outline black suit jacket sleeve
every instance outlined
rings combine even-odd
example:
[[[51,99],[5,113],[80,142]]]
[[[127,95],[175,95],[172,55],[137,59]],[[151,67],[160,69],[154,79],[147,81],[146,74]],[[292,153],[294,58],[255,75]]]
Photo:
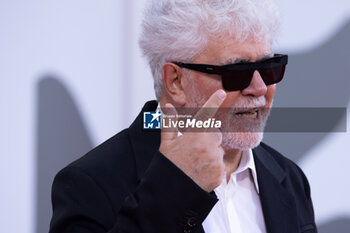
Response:
[[[154,155],[150,164],[139,184],[136,185],[136,190],[126,197],[119,210],[113,210],[110,198],[105,194],[104,190],[96,180],[80,167],[75,167],[74,164],[67,167],[60,172],[55,178],[52,190],[52,198],[54,214],[51,222],[50,233],[97,233],[156,232],[188,232],[200,226],[210,211],[217,201],[216,196],[203,190],[163,155],[157,151]]]

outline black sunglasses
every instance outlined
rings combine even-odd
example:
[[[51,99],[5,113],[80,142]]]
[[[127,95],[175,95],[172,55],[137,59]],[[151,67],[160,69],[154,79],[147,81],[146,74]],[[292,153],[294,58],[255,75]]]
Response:
[[[233,91],[242,90],[248,87],[253,77],[254,70],[258,70],[262,78],[266,85],[269,85],[277,83],[281,81],[285,72],[285,68],[288,62],[288,55],[274,54],[274,56],[270,58],[265,59],[255,62],[247,62],[241,63],[231,64],[220,66],[211,65],[203,64],[183,63],[179,62],[171,62],[181,67],[209,74],[216,74],[221,75],[223,88],[228,91]]]

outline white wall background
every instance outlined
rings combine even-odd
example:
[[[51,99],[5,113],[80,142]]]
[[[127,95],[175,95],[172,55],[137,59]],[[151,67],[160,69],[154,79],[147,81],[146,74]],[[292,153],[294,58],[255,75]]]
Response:
[[[54,73],[70,92],[80,111],[95,146],[131,123],[146,100],[154,99],[152,79],[147,66],[141,57],[137,43],[142,9],[144,0],[105,1],[83,0],[70,1],[66,0],[57,1],[47,0],[0,0],[0,191],[0,232],[35,233],[35,213],[36,130],[36,105],[37,85],[43,74]],[[350,131],[348,126],[348,133],[332,134],[311,151],[299,163],[307,175],[311,184],[317,222],[323,223],[339,216],[350,216],[350,181],[344,181],[343,177],[349,177],[347,170],[350,158],[347,148],[350,141]],[[283,24],[280,40],[276,46],[276,50],[294,53],[313,49],[323,44],[343,26],[350,16],[350,2],[346,0],[337,0],[331,1],[321,0],[303,1],[279,1],[282,12]],[[333,161],[330,154],[342,155]]]

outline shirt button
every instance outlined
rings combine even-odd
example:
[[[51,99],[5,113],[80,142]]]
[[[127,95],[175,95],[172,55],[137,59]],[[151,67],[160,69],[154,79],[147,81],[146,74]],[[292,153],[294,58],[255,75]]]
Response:
[[[196,226],[196,219],[194,217],[190,217],[187,221],[187,227],[188,225],[191,229],[192,228]]]
[[[192,229],[192,228],[187,225],[184,227],[184,233],[190,233]]]
[[[196,219],[195,217],[191,217],[187,219],[186,224],[184,227],[184,233],[190,233],[197,224],[196,223]]]

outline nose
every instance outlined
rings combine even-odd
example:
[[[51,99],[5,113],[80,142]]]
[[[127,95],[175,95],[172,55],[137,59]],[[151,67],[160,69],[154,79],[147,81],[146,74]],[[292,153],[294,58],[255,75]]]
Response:
[[[264,96],[265,95],[267,91],[267,87],[264,82],[259,72],[257,70],[255,71],[254,71],[252,80],[248,87],[241,91],[243,95],[260,96]]]

